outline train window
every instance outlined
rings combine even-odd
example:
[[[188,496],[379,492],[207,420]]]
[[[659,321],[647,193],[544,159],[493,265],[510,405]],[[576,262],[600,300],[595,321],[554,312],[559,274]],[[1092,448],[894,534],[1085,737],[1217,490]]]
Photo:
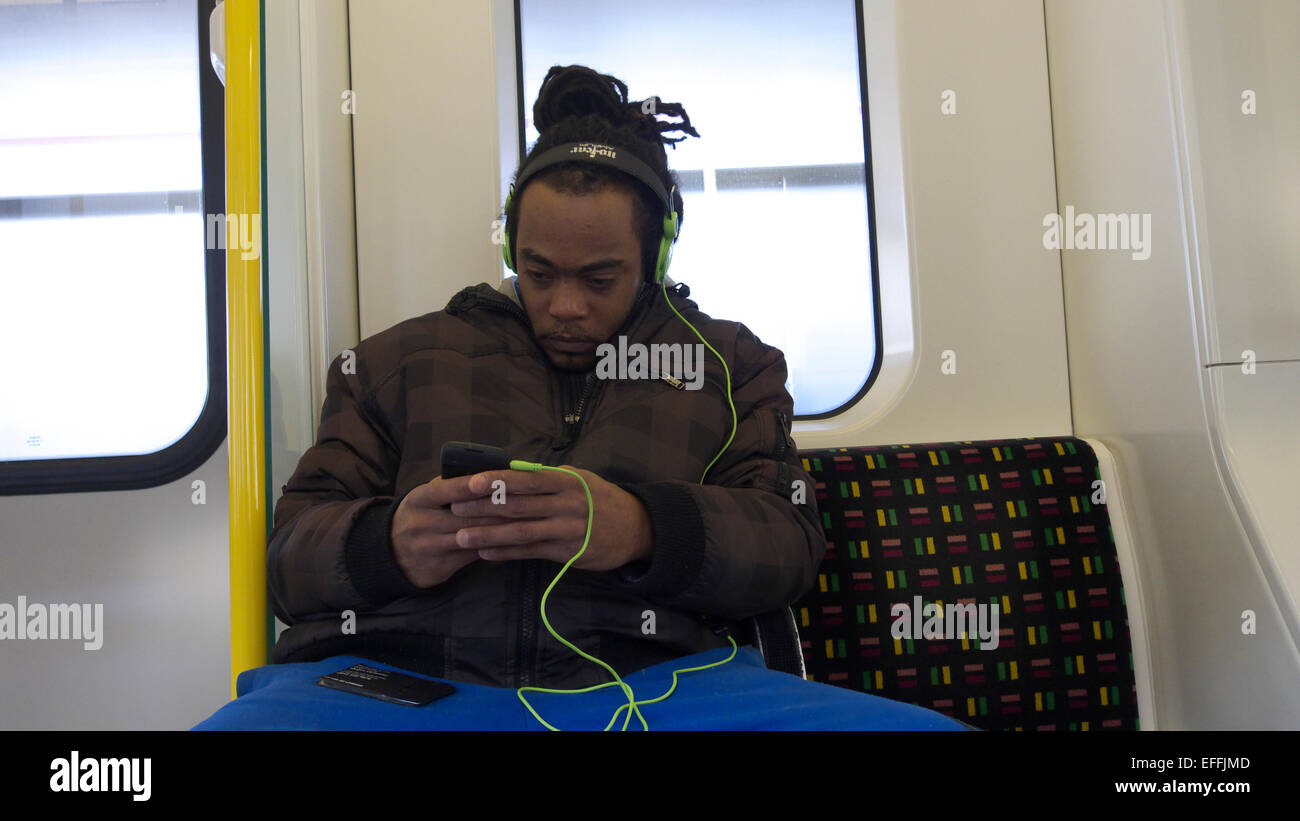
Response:
[[[192,471],[225,437],[224,252],[207,242],[219,219],[204,219],[223,210],[221,88],[208,64],[208,16],[213,0],[162,0],[148,4],[85,2],[0,4],[0,243],[0,348],[5,354],[4,402],[0,402],[0,494],[151,487]],[[248,224],[230,230],[229,242],[246,239],[261,228]]]
[[[537,136],[530,109],[550,65],[582,64],[624,80],[635,100],[655,95],[684,105],[700,135],[668,149],[669,163],[681,181],[686,216],[669,277],[687,283],[705,313],[740,321],[786,354],[796,415],[802,418],[828,417],[863,395],[878,366],[879,335],[871,215],[860,5],[852,0],[821,0],[782,4],[729,0],[705,3],[677,0],[631,5],[572,0],[519,0],[522,134],[530,144]]]

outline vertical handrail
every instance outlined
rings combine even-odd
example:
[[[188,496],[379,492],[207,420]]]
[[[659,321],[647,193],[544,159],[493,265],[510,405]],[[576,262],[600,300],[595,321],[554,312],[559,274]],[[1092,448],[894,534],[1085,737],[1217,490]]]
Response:
[[[257,238],[261,241],[261,121],[260,0],[225,0],[226,52],[225,127],[227,246],[227,324],[229,359],[229,473],[231,697],[240,672],[266,664],[268,646],[265,565],[266,530],[263,343],[262,248],[248,249],[230,239],[229,225],[249,223],[258,225]]]

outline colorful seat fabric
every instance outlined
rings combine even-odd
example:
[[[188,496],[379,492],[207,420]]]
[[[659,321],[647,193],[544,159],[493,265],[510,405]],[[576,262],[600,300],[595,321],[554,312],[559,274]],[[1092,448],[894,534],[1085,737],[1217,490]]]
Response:
[[[988,730],[1089,730],[1138,728],[1137,698],[1123,590],[1095,455],[1085,442],[1069,437],[851,448],[802,452],[803,464],[817,482],[816,494],[829,546],[814,589],[793,607],[809,679],[916,704]]]

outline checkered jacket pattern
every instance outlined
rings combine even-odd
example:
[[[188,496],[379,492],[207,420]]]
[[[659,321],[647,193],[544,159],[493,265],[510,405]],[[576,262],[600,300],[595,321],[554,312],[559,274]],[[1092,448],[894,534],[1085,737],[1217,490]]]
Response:
[[[812,586],[826,547],[811,482],[789,435],[792,410],[783,355],[737,323],[711,319],[679,292],[669,291],[673,303],[727,360],[737,423],[734,440],[700,485],[700,478],[733,429],[722,364],[708,353],[702,388],[686,391],[660,379],[597,379],[594,373],[565,374],[549,364],[507,279],[499,292],[485,283],[460,291],[442,311],[412,319],[365,340],[331,364],[316,444],[303,455],[277,506],[268,552],[268,574],[273,610],[290,626],[275,643],[275,662],[314,660],[341,653],[363,656],[443,678],[496,686],[583,687],[608,681],[608,674],[551,638],[538,617],[539,598],[561,565],[544,560],[476,561],[432,589],[413,587],[394,561],[390,539],[392,517],[404,494],[440,474],[439,451],[445,441],[471,441],[503,447],[513,458],[590,470],[636,495],[647,507],[654,533],[653,558],[609,572],[569,571],[548,598],[547,618],[561,635],[622,673],[726,644],[720,633],[743,618],[792,604]],[[665,304],[658,288],[645,287],[620,332],[629,342],[694,344],[699,340]]]

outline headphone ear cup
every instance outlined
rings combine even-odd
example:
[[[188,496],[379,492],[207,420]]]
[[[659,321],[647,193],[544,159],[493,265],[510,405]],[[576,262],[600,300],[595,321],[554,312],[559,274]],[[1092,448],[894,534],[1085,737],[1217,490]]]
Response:
[[[655,284],[661,284],[664,280],[668,268],[671,262],[673,244],[674,244],[678,234],[677,213],[673,210],[671,218],[665,216],[663,222],[663,232],[655,269]]]
[[[508,229],[508,223],[514,191],[514,186],[512,185],[507,195],[503,210],[503,224],[502,228],[503,232],[502,253],[505,264],[510,271],[516,272],[513,257],[510,240],[510,235]]]

